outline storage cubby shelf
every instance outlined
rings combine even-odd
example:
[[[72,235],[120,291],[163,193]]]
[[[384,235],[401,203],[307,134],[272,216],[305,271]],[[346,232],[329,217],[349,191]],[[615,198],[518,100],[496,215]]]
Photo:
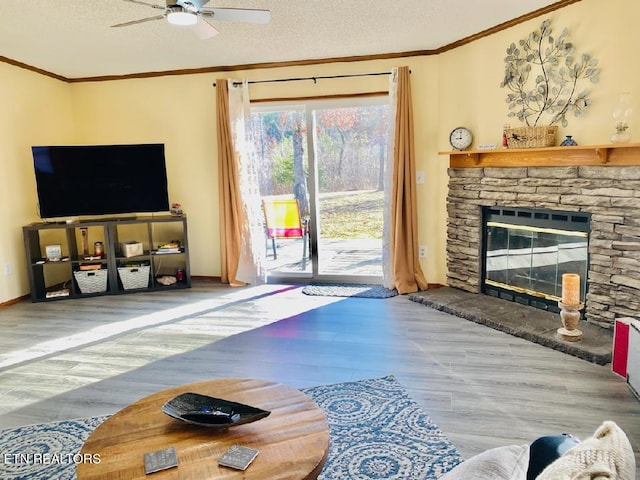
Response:
[[[86,220],[68,223],[64,222],[36,223],[24,226],[23,233],[32,302],[37,302],[102,295],[123,294],[144,291],[166,290],[191,287],[186,216],[163,215],[135,218],[128,217],[103,220]],[[122,244],[130,241],[141,242],[143,249],[140,255],[127,256],[122,249]],[[62,256],[59,260],[47,259],[46,250],[47,245],[60,245]],[[179,269],[181,280],[171,285],[164,285],[156,280],[160,276],[175,276]],[[156,255],[157,248],[171,242],[178,242],[179,250]],[[95,259],[94,242],[103,242],[104,255]],[[106,288],[103,282],[106,275]],[[125,273],[128,277],[123,281]]]

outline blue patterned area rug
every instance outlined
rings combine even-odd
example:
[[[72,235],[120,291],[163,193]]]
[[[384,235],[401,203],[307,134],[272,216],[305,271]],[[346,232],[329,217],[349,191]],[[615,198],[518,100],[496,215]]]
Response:
[[[381,378],[302,389],[326,412],[330,428],[331,442],[328,459],[319,480],[436,479],[462,461],[461,456],[445,435],[410,397],[392,375]],[[75,457],[88,435],[109,416],[103,416],[22,427],[0,431],[0,479],[59,480],[75,479],[75,463],[83,460]]]
[[[382,378],[303,389],[327,414],[331,437],[331,445],[327,462],[319,480],[362,480],[395,479],[400,480],[419,479],[423,480],[436,479],[462,461],[461,456],[442,431],[431,421],[429,417],[392,376]]]
[[[396,289],[388,289],[380,285],[360,284],[314,284],[303,287],[302,293],[312,296],[324,296],[347,297],[370,298],[384,299],[396,296],[398,293]]]

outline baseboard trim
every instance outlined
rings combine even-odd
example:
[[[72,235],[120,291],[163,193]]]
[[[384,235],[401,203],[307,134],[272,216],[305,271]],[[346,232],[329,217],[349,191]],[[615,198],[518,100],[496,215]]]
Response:
[[[4,302],[0,302],[0,308],[7,307],[28,299],[30,295],[29,296],[28,294],[23,296],[9,300]]]
[[[191,279],[191,280],[206,281],[212,281],[220,283],[221,281],[221,277],[219,276],[193,276],[192,274]]]

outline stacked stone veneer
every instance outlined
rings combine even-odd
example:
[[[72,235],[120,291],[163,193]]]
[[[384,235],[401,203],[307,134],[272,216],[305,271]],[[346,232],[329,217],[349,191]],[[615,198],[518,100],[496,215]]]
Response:
[[[588,212],[592,213],[589,252],[588,292],[586,302],[586,319],[608,328],[613,328],[614,318],[629,316],[637,318],[640,314],[640,167],[572,166],[564,167],[453,168],[449,169],[447,248],[448,285],[475,293],[480,292],[480,264],[481,206],[524,207]]]

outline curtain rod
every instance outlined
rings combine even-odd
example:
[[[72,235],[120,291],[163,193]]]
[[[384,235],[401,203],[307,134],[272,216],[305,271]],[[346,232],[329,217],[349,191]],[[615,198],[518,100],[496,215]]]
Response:
[[[315,83],[317,83],[317,80],[324,79],[349,78],[355,77],[370,76],[390,75],[392,72],[373,72],[375,73],[352,74],[336,75],[324,76],[302,77],[298,77],[278,79],[248,81],[249,84],[268,83],[284,82],[295,81],[302,81],[311,80]],[[236,86],[242,85],[242,82],[233,82],[233,85]],[[213,86],[216,87],[216,83],[213,83]]]

